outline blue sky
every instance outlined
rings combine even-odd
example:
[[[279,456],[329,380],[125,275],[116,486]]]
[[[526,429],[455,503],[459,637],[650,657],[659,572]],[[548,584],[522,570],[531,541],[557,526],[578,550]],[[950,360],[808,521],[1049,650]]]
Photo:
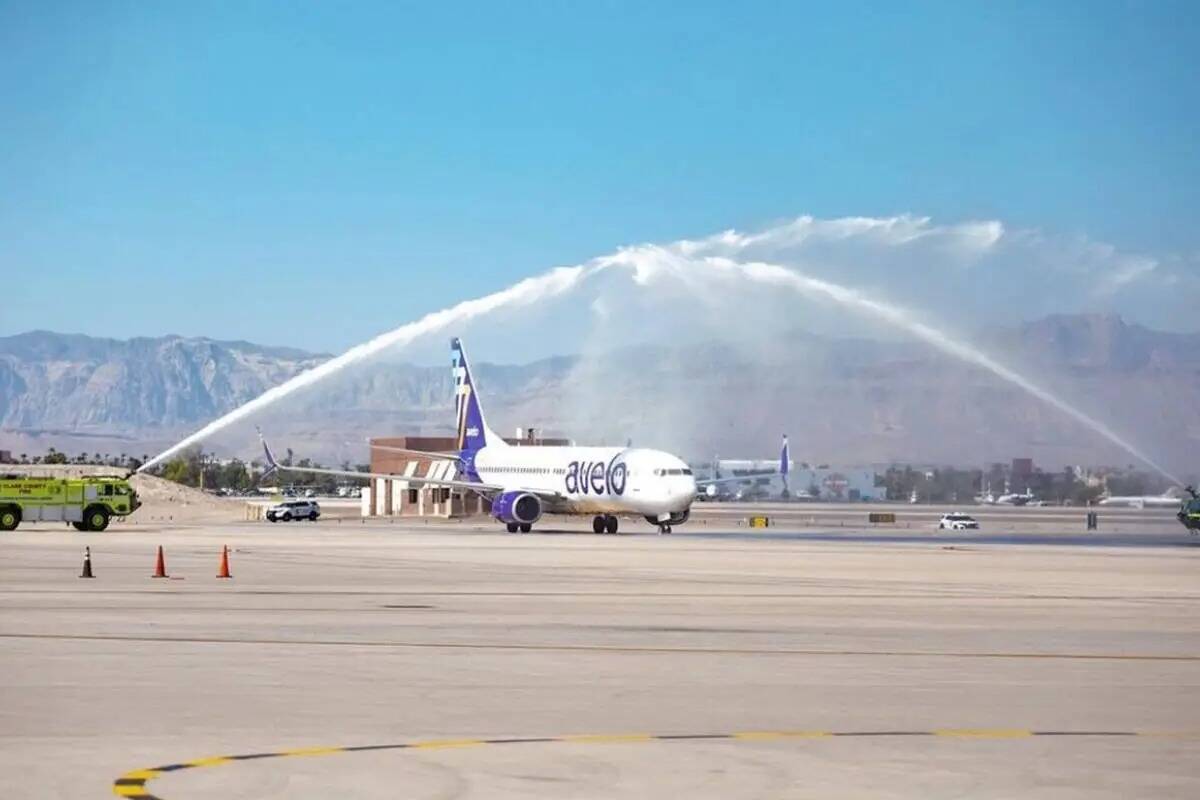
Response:
[[[1194,3],[645,4],[396,4],[0,2],[0,271],[7,279],[0,334],[43,328],[119,337],[181,333],[337,350],[452,302],[492,291],[551,266],[576,263],[629,243],[697,238],[731,227],[756,229],[807,213],[821,218],[915,214],[945,223],[1000,219],[1007,230],[1032,229],[1167,261],[1184,273],[1195,270],[1200,249],[1200,88],[1200,13]],[[1121,311],[1154,325],[1153,292]]]

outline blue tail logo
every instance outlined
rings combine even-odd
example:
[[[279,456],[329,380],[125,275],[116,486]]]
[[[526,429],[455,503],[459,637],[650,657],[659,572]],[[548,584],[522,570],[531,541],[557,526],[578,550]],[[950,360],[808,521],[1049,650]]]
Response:
[[[782,442],[780,457],[780,466],[779,471],[782,478],[783,486],[783,490],[785,494],[789,492],[790,453],[788,439],[786,434],[784,434]]]
[[[455,389],[457,422],[456,426],[457,446],[461,456],[473,456],[475,452],[494,442],[489,441],[489,431],[485,422],[466,356],[460,339],[454,338],[451,343],[453,373]]]

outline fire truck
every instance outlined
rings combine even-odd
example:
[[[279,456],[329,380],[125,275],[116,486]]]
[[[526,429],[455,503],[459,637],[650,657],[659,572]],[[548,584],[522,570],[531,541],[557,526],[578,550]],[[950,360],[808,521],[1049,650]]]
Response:
[[[1188,486],[1186,490],[1191,496],[1191,500],[1185,500],[1182,504],[1177,516],[1178,520],[1193,534],[1200,534],[1200,494],[1192,486]]]
[[[112,517],[129,515],[141,505],[136,492],[125,477],[107,476],[87,476],[78,478],[36,477],[13,475],[0,475],[0,530],[9,531],[16,529],[22,522],[42,522],[53,521],[70,523],[79,531],[102,531],[106,529]]]

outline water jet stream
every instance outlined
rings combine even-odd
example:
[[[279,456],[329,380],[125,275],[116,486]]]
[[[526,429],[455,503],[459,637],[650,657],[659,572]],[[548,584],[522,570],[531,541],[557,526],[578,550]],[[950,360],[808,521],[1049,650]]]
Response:
[[[787,267],[763,262],[737,262],[729,259],[712,257],[703,261],[720,269],[736,271],[753,280],[789,287],[807,296],[829,300],[904,330],[941,351],[957,358],[985,369],[1065,414],[1124,450],[1178,486],[1184,485],[1181,480],[1104,424],[1072,406],[1049,391],[976,349],[949,336],[945,332],[914,319],[911,313],[899,307],[868,298],[855,290],[826,281],[806,276]]]
[[[587,277],[608,270],[630,269],[636,284],[644,284],[666,272],[677,278],[692,277],[684,271],[698,267],[740,276],[765,285],[784,286],[808,297],[836,303],[855,312],[897,327],[951,356],[984,369],[1056,409],[1105,438],[1179,486],[1183,482],[1108,427],[1018,373],[976,349],[917,319],[904,308],[866,297],[854,289],[805,275],[789,267],[758,261],[741,262],[724,256],[703,256],[681,244],[670,247],[648,246],[625,249],[580,266],[558,268],[487,296],[463,302],[394,329],[290,379],[215,420],[143,464],[139,473],[282,399],[389,348],[408,344],[418,338],[508,307],[527,305],[561,295],[579,286]],[[679,281],[694,288],[692,281]]]
[[[566,292],[578,285],[589,272],[583,266],[557,268],[541,275],[523,280],[510,287],[486,296],[462,302],[450,308],[428,314],[420,319],[380,335],[288,380],[215,420],[149,460],[138,468],[138,472],[144,471],[280,400],[391,347],[406,345],[422,336],[434,333],[502,308],[531,304]]]

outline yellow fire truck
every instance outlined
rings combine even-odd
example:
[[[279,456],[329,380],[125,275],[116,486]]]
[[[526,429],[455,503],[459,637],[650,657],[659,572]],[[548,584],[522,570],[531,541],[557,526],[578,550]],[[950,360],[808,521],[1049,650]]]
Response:
[[[113,516],[126,516],[138,508],[141,504],[134,489],[125,477],[105,476],[89,476],[78,478],[33,477],[14,475],[0,475],[0,530],[9,531],[16,529],[22,522],[62,521],[70,523],[79,531],[104,531]]]

